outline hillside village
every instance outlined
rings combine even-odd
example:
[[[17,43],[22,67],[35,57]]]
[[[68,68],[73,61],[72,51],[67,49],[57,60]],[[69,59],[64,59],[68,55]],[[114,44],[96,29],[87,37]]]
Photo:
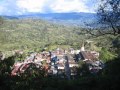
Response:
[[[11,75],[14,76],[19,75],[23,73],[30,68],[31,64],[32,65],[36,67],[41,69],[41,68],[45,70],[46,74],[46,76],[51,76],[49,77],[57,76],[57,77],[70,79],[71,77],[75,78],[75,76],[79,75],[77,74],[82,75],[82,74],[83,73],[78,71],[79,66],[79,62],[81,61],[85,62],[86,66],[87,65],[90,72],[91,73],[95,74],[101,70],[102,68],[103,70],[104,65],[102,61],[100,60],[99,59],[99,52],[93,51],[91,51],[85,50],[84,45],[83,45],[80,50],[75,50],[72,48],[71,48],[68,50],[64,50],[60,48],[55,49],[57,50],[46,52],[48,51],[44,51],[39,53],[34,52],[30,54],[30,55],[26,57],[26,59],[20,62],[17,62],[13,65]],[[22,52],[18,52],[21,53],[22,55]]]
[[[49,0],[0,0],[0,90],[119,90],[120,88],[120,34],[120,0],[53,0],[55,1]]]

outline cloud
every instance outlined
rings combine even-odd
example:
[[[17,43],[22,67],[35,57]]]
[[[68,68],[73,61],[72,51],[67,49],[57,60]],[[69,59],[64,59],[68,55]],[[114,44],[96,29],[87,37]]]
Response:
[[[88,8],[90,7],[86,6],[86,2],[91,0],[34,0],[34,3],[33,0],[18,0],[17,3],[17,4],[20,9],[28,11],[29,12],[46,12],[44,11],[45,9],[46,8],[52,10],[54,12],[89,12],[91,11],[91,12],[93,11]]]
[[[17,7],[18,5],[19,9],[24,10],[28,12],[43,12],[43,9],[42,9],[45,4],[46,0],[33,0],[35,1],[31,0],[18,0],[17,3]]]
[[[16,0],[2,0],[0,3],[0,15],[8,15],[17,14],[18,9],[16,5]]]
[[[51,6],[52,10],[55,12],[89,12],[89,8],[85,5],[85,0],[56,0]]]
[[[4,9],[4,7],[2,6],[0,6],[0,11],[3,11]]]
[[[90,2],[93,1],[97,1],[95,0],[2,0],[0,3],[0,13],[3,14],[24,14],[30,12],[37,12],[44,13],[57,12],[61,13],[59,12],[94,12],[94,4]]]

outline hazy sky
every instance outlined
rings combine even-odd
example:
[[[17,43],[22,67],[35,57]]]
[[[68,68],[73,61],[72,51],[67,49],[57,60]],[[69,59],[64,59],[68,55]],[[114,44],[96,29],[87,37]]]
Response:
[[[95,8],[97,4],[97,0],[0,0],[0,15],[16,15],[20,14],[18,15],[25,14],[34,12],[47,13],[54,13],[69,12],[95,12]]]

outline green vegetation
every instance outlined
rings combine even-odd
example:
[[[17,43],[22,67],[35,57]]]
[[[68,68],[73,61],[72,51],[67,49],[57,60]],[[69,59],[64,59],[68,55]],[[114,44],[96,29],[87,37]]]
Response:
[[[38,48],[42,48],[42,49],[49,46],[60,45],[64,45],[66,48],[66,45],[75,46],[81,43],[81,41],[86,37],[83,35],[79,35],[79,34],[81,31],[81,29],[77,27],[71,27],[60,25],[55,24],[46,22],[46,21],[38,19],[33,19],[27,18],[29,19],[13,19],[11,20],[7,19],[7,20],[5,19],[3,24],[0,29],[0,50],[3,51],[8,51],[18,49],[24,49],[22,50],[31,49],[36,50]],[[52,49],[54,49],[53,46]]]
[[[86,43],[86,49],[91,50],[101,51],[102,46],[103,47],[107,48],[108,51],[110,47],[113,47],[113,43],[112,42],[115,38],[115,36],[111,36],[111,35],[94,38],[89,34],[87,34],[85,33],[85,29],[83,28],[72,26],[67,26],[55,24],[39,19],[28,18],[26,19],[6,19],[2,20],[5,22],[1,25],[0,30],[0,51],[3,51],[7,56],[11,56],[13,54],[11,54],[13,50],[19,50],[17,49],[24,50],[24,52],[38,52],[43,50],[44,49],[48,50],[46,51],[53,50],[59,47],[65,49],[72,47],[75,49],[79,49],[84,41],[88,40],[92,40],[93,41],[92,44],[90,44]]]
[[[116,56],[105,48],[102,48],[100,54],[100,59],[104,61],[105,62],[110,61],[108,60],[113,60],[115,57]]]

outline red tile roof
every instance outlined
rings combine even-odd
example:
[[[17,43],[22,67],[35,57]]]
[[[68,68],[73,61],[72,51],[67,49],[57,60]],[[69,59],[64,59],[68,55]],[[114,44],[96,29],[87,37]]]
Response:
[[[96,57],[89,51],[81,51],[81,55],[82,55],[84,60],[96,60]]]

